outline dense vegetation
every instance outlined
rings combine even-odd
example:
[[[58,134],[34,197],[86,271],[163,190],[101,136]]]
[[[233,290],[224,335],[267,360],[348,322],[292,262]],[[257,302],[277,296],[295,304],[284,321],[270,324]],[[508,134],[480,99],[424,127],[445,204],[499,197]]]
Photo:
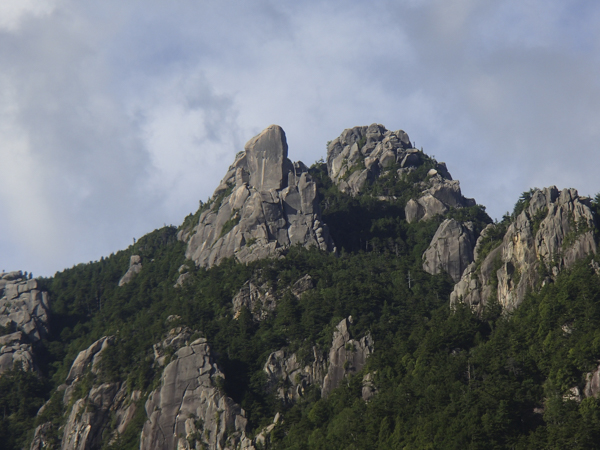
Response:
[[[427,173],[416,173],[414,179],[392,182],[386,178],[371,187],[370,195],[354,198],[342,194],[327,180],[322,163],[310,169],[320,184],[324,217],[341,253],[337,256],[295,246],[284,259],[269,259],[242,266],[229,259],[213,269],[199,269],[184,258],[184,244],[176,240],[176,228],[165,227],[147,235],[130,248],[99,261],[78,265],[41,282],[52,298],[52,334],[40,343],[37,354],[43,354],[40,377],[16,370],[0,377],[0,438],[4,449],[21,448],[31,437],[32,427],[52,419],[59,427],[67,409],[54,389],[62,384],[76,355],[102,336],[115,336],[114,344],[103,354],[102,371],[96,376],[90,374],[75,397],[84,395],[93,382],[121,381],[147,395],[157,384],[161,372],[153,365],[152,348],[171,327],[186,326],[208,339],[219,367],[225,375],[224,391],[247,411],[253,433],[270,423],[278,411],[284,418],[272,433],[270,447],[299,449],[488,448],[593,448],[600,447],[600,402],[593,397],[578,401],[568,396],[572,387],[584,388],[586,374],[596,369],[600,355],[600,279],[585,259],[538,293],[531,293],[511,316],[501,315],[498,305],[490,305],[481,317],[462,307],[450,311],[448,300],[453,284],[448,276],[423,273],[421,256],[443,218],[410,225],[404,219],[404,207],[413,185]],[[287,347],[309,363],[313,345],[326,352],[336,323],[350,315],[355,319],[350,331],[356,337],[371,333],[376,350],[361,373],[352,376],[325,400],[315,388],[294,405],[285,405],[266,391],[263,366],[269,353]],[[234,320],[231,299],[248,279],[271,286],[280,298],[275,311],[265,320],[257,323],[246,309]],[[459,220],[473,220],[478,233],[490,220],[482,206],[448,212]],[[137,448],[144,415],[135,419],[115,449]],[[118,288],[118,280],[126,272],[131,254],[141,255],[144,269],[129,284]],[[298,301],[288,288],[307,273],[317,284]],[[378,394],[368,402],[361,400],[362,375],[372,372]],[[191,275],[183,288],[173,287],[184,264]],[[41,417],[35,417],[38,408],[51,397]],[[377,195],[395,196],[393,200],[377,200]],[[593,206],[599,212],[600,197]]]

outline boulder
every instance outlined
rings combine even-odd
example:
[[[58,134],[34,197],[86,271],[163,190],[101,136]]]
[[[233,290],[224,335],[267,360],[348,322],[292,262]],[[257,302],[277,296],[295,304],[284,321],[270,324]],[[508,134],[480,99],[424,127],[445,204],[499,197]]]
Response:
[[[469,222],[462,224],[454,219],[446,219],[439,226],[428,248],[423,255],[423,270],[433,275],[443,272],[447,272],[455,282],[459,281],[464,271],[473,260],[473,248],[475,245],[475,240],[473,224]]]

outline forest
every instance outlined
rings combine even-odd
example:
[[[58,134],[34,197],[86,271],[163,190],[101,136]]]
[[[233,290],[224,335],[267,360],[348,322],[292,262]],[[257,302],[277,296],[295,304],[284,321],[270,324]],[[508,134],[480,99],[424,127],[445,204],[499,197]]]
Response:
[[[588,375],[598,368],[600,357],[600,280],[591,263],[600,259],[592,254],[558,275],[555,281],[528,293],[520,307],[509,313],[491,301],[480,315],[462,304],[451,309],[449,299],[455,282],[446,274],[431,275],[423,271],[422,256],[442,220],[449,217],[473,222],[478,235],[491,220],[482,205],[452,210],[444,216],[409,224],[404,218],[404,206],[414,193],[409,189],[422,174],[417,173],[403,185],[391,185],[382,177],[367,195],[352,197],[341,192],[328,180],[325,163],[317,163],[309,170],[319,187],[323,216],[338,247],[338,255],[298,246],[290,248],[284,258],[269,258],[242,265],[231,259],[209,269],[199,268],[185,258],[185,244],[177,240],[177,227],[165,227],[148,234],[127,249],[94,262],[80,264],[39,281],[51,298],[51,333],[37,344],[39,374],[15,369],[0,375],[0,441],[5,449],[29,448],[35,426],[52,421],[56,435],[52,445],[59,445],[58,433],[74,400],[83,396],[93,385],[115,381],[126,382],[128,391],[141,390],[140,406],[160,382],[161,369],[153,363],[153,345],[174,326],[186,326],[208,341],[224,378],[222,390],[246,411],[250,436],[272,423],[277,412],[283,418],[273,429],[265,446],[272,449],[583,449],[600,448],[600,399],[569,395],[573,388],[583,391]],[[284,347],[310,364],[314,348],[327,352],[337,323],[352,315],[351,336],[371,335],[375,349],[364,367],[324,399],[317,387],[310,388],[298,402],[284,402],[269,391],[263,367],[269,354]],[[114,342],[102,355],[101,370],[80,382],[70,405],[63,404],[60,387],[78,353],[103,336],[114,336]],[[271,288],[279,299],[273,312],[258,322],[246,308],[235,318],[230,301],[248,279]],[[136,416],[116,443],[105,439],[102,449],[137,449],[146,412],[139,407]],[[118,286],[133,254],[142,255],[145,269],[128,284]],[[300,299],[290,293],[290,287],[307,273],[315,283]],[[366,402],[362,397],[363,377],[371,373],[376,394]],[[523,208],[529,198],[526,192],[500,223],[508,224]],[[182,264],[191,275],[182,287],[174,287]],[[600,195],[592,203],[598,232],[600,213]],[[395,192],[395,201],[379,200],[377,194]],[[499,243],[496,235],[490,245]]]

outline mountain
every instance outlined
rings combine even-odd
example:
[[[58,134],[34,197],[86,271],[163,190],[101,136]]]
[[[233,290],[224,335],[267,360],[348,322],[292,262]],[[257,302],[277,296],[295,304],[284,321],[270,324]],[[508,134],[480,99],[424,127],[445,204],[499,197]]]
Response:
[[[5,449],[181,449],[597,448],[600,436],[600,258],[597,251],[600,234],[600,198],[582,198],[575,189],[536,188],[524,193],[500,222],[494,222],[474,199],[465,198],[446,166],[413,146],[407,134],[375,124],[348,129],[328,143],[326,159],[310,167],[290,160],[284,131],[274,124],[249,141],[235,159],[212,197],[178,227],[159,228],[118,253],[35,280],[20,271],[0,274],[0,441]]]

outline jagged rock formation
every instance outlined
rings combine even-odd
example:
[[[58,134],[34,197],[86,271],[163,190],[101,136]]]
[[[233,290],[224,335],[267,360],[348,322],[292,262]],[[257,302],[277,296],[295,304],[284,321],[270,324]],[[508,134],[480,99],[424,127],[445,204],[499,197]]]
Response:
[[[469,265],[451,295],[451,303],[463,302],[480,311],[493,295],[505,309],[510,311],[521,303],[527,291],[536,288],[543,283],[552,282],[561,270],[570,267],[578,260],[597,251],[597,245],[594,235],[594,221],[589,199],[580,197],[575,189],[564,189],[560,192],[553,186],[542,190],[534,190],[529,201],[525,204],[522,212],[515,217],[498,246],[485,255],[479,253],[492,227],[483,231],[476,246],[477,261]]]
[[[352,316],[341,321],[337,326],[333,336],[332,345],[329,353],[328,362],[328,370],[323,382],[322,396],[327,397],[332,390],[338,387],[347,374],[358,372],[363,368],[369,355],[373,352],[373,341],[369,333],[359,340],[351,339],[348,327],[352,322]]]
[[[344,130],[340,136],[329,143],[327,151],[327,167],[329,176],[341,191],[355,196],[362,193],[367,183],[378,177],[382,170],[397,163],[403,174],[413,169],[421,163],[420,152],[413,148],[408,135],[402,130],[392,132],[385,129],[382,125],[373,124],[369,126],[362,126]]]
[[[247,143],[244,151],[239,154],[210,201],[204,207],[197,222],[180,230],[178,238],[188,243],[186,256],[200,266],[207,267],[217,264],[225,258],[234,256],[239,262],[248,262],[270,256],[276,256],[292,245],[315,246],[323,250],[335,251],[327,226],[322,223],[316,184],[311,179],[306,166],[302,162],[292,163],[288,158],[288,149],[284,131],[278,126],[272,125]]]
[[[125,274],[120,280],[118,284],[120,287],[128,283],[142,270],[141,257],[138,255],[132,255],[130,258],[130,264],[128,270]]]
[[[275,309],[277,298],[274,290],[265,283],[260,286],[255,285],[252,281],[247,281],[244,285],[232,300],[234,315],[234,319],[238,318],[243,307],[246,307],[250,312],[255,320],[259,321],[265,319],[269,313]]]
[[[263,320],[268,316],[270,312],[274,311],[279,297],[278,293],[267,283],[263,283],[259,285],[249,280],[244,284],[240,290],[232,300],[234,315],[234,319],[238,319],[243,307],[246,307],[252,315],[254,320],[259,321]],[[315,287],[314,282],[310,275],[305,275],[294,283],[290,289],[293,295],[300,298],[303,293]]]
[[[263,368],[268,380],[267,389],[271,392],[276,392],[277,397],[287,403],[294,402],[303,396],[307,388],[312,385],[316,385],[322,387],[324,378],[327,372],[327,364],[323,355],[318,351],[316,347],[313,347],[313,362],[303,366],[295,353],[290,354],[284,349],[271,353],[268,358]]]
[[[420,183],[422,191],[418,198],[409,200],[406,205],[405,210],[406,220],[410,223],[421,220],[426,220],[439,214],[443,214],[447,212],[452,208],[458,208],[476,206],[475,200],[463,197],[460,188],[460,183],[456,180],[449,179],[441,175],[442,174],[434,169],[430,174],[428,180]],[[446,172],[449,178],[449,173]]]
[[[149,418],[144,426],[141,438],[140,449],[161,449],[165,450],[198,448],[219,449],[253,448],[252,442],[245,434],[247,421],[244,411],[231,399],[222,393],[220,387],[224,377],[212,359],[209,346],[204,338],[200,338],[180,348],[175,354],[175,359],[166,366],[161,377],[161,386],[151,393],[146,404],[146,411]]]
[[[131,396],[127,396],[127,387],[125,383],[106,383],[92,387],[88,394],[84,397],[75,401],[64,429],[61,450],[84,450],[100,448],[105,437],[104,433],[110,425],[111,415],[115,417],[114,430],[111,441],[114,442],[119,434],[122,434],[135,414],[136,402],[140,397],[140,391],[134,391]]]
[[[442,272],[447,272],[455,282],[458,282],[467,266],[474,260],[473,255],[473,249],[475,245],[475,236],[472,222],[462,224],[454,219],[446,219],[439,226],[428,248],[423,255],[423,270],[433,275]]]
[[[15,363],[19,364],[24,370],[34,370],[35,366],[32,345],[48,334],[49,327],[48,320],[49,300],[47,292],[39,290],[37,280],[26,278],[21,271],[0,274],[0,326],[10,333],[0,337],[0,373],[12,369]]]
[[[79,354],[73,363],[64,384],[58,388],[63,391],[63,401],[66,407],[72,404],[65,426],[60,429],[62,437],[61,444],[61,450],[87,450],[100,448],[103,441],[115,442],[119,435],[123,433],[135,414],[136,404],[139,400],[141,395],[141,391],[135,391],[128,396],[126,383],[106,383],[95,385],[81,398],[77,399],[72,398],[76,388],[86,374],[97,375],[100,369],[99,362],[102,353],[113,340],[113,337],[103,337]],[[49,422],[41,425],[36,428],[30,450],[46,448],[47,436],[54,425]]]
[[[382,125],[373,124],[344,130],[340,136],[329,143],[327,154],[327,167],[329,176],[342,192],[355,196],[364,192],[367,186],[384,173],[392,169],[396,170],[397,176],[401,177],[415,170],[428,159],[422,152],[412,147],[409,137],[403,130],[389,131]],[[465,198],[461,194],[459,182],[453,180],[444,163],[435,163],[435,167],[431,167],[427,174],[427,179],[419,183],[417,187],[421,192],[417,198],[409,200],[405,209],[405,215],[408,222],[428,219],[438,214],[443,214],[451,208],[457,208],[476,205],[474,200]]]
[[[309,364],[303,366],[295,353],[289,355],[285,349],[271,353],[263,369],[268,378],[268,388],[271,392],[276,391],[279,398],[287,402],[292,402],[303,396],[307,387],[314,385],[321,387],[323,397],[327,396],[332,390],[339,386],[346,375],[360,371],[364,366],[368,357],[373,351],[373,341],[369,333],[360,340],[351,339],[348,327],[352,322],[352,316],[338,324],[334,332],[331,348],[326,358],[313,346],[313,361]]]

